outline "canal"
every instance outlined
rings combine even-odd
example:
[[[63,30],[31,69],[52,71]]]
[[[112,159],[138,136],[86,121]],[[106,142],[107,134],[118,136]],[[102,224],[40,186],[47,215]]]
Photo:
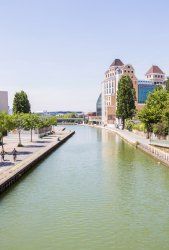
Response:
[[[62,146],[53,153],[6,193],[0,198],[0,249],[5,250],[97,250],[169,250],[169,169],[157,163],[155,159],[136,149],[119,138],[118,136],[104,130],[80,126],[68,127],[76,130],[76,134]]]

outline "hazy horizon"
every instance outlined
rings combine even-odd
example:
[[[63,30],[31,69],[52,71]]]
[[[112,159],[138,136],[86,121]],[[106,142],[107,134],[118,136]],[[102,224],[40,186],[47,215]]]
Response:
[[[98,1],[80,1],[75,0],[69,1],[44,0],[30,1],[12,0],[6,1],[0,1],[1,12],[0,17],[1,38],[0,43],[0,90],[7,90],[9,93],[9,103],[11,107],[13,97],[15,92],[22,90],[26,91],[29,97],[33,111],[46,110],[50,111],[61,110],[70,110],[91,111],[95,110],[96,101],[101,91],[100,84],[104,77],[104,73],[115,58],[119,58],[125,63],[129,63],[133,65],[136,72],[136,76],[140,79],[144,79],[146,71],[154,64],[158,65],[168,76],[169,72],[169,52],[168,48],[169,36],[167,30],[169,2],[167,0],[157,1],[146,1],[144,0],[140,2],[132,0],[125,2],[121,0],[117,1],[112,0]]]

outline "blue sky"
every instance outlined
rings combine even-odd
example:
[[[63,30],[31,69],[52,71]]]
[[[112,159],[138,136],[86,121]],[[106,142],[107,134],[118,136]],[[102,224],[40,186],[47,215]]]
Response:
[[[169,1],[165,0],[144,0],[140,1],[132,0],[125,1],[119,0],[70,0],[72,1],[64,0],[60,1],[54,0],[0,0],[0,90],[9,90],[9,100],[11,105],[14,93],[22,89],[28,93],[32,106],[32,110],[79,110],[90,111],[94,110],[96,101],[101,89],[100,83],[104,76],[104,72],[115,58],[120,58],[126,63],[131,63],[135,68],[137,77],[144,80],[144,74],[152,64],[158,64],[169,76],[169,34],[168,30],[169,20]]]

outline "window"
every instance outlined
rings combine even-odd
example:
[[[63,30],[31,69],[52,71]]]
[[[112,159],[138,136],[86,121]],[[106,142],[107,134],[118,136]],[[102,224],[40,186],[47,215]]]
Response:
[[[113,118],[113,116],[112,115],[108,115],[108,120],[112,120]]]

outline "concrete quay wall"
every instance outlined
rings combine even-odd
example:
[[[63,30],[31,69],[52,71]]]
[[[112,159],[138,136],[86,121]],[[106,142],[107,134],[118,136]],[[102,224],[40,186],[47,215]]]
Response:
[[[147,142],[149,140],[144,139],[139,136],[135,137],[134,134],[127,132],[127,134],[126,135],[125,131],[108,127],[98,126],[94,126],[88,125],[88,126],[96,128],[100,128],[106,130],[110,132],[112,132],[118,135],[124,140],[128,143],[143,151],[153,157],[160,162],[169,167],[169,153],[165,152],[158,148],[151,145]]]
[[[6,173],[0,180],[0,194],[2,193],[18,180],[27,172],[32,168],[39,162],[45,158],[47,156],[53,151],[59,147],[64,143],[71,137],[75,134],[75,131],[71,131],[67,133],[66,134],[60,141],[56,141],[51,143],[43,149],[36,152],[30,157],[27,158],[20,163],[18,164],[8,171]]]

